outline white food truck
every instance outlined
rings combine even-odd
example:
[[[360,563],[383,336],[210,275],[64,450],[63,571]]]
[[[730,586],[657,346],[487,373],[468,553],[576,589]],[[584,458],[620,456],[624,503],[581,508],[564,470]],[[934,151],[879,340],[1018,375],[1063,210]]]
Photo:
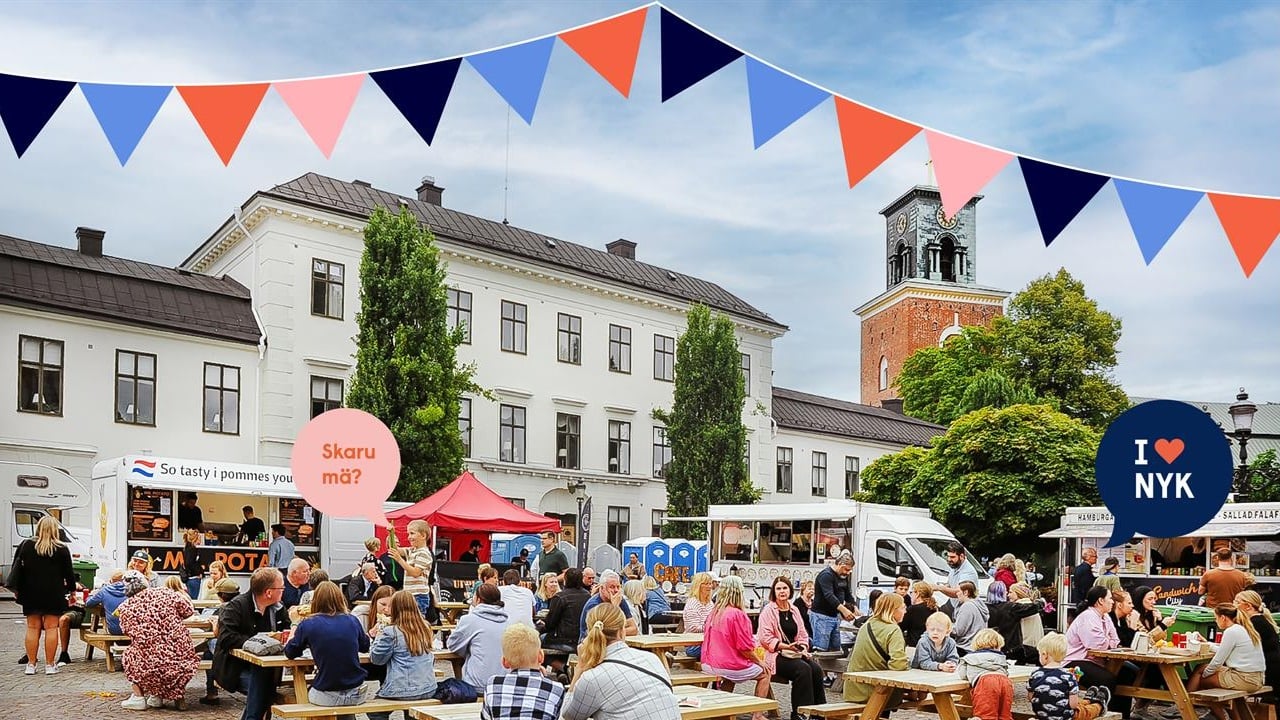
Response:
[[[46,515],[57,518],[66,510],[86,507],[89,502],[89,492],[85,486],[63,470],[42,464],[17,461],[0,461],[0,539],[0,580],[6,577],[12,565],[16,547],[23,541],[33,536],[37,524]],[[60,539],[69,545],[74,560],[88,559],[89,547],[86,537],[80,537],[64,527],[60,529]]]
[[[890,592],[898,575],[937,584],[944,583],[949,571],[945,553],[948,543],[958,542],[953,533],[932,518],[928,509],[882,505],[833,498],[824,502],[791,504],[709,505],[707,515],[711,567],[716,573],[740,575],[747,586],[763,589],[765,594],[774,576],[785,574],[797,584],[813,579],[826,565],[826,549],[832,541],[854,553],[855,565],[851,587],[864,606],[872,588]],[[966,556],[979,578],[979,591],[984,593],[991,580],[968,551]],[[947,601],[946,595],[937,595],[939,603]]]

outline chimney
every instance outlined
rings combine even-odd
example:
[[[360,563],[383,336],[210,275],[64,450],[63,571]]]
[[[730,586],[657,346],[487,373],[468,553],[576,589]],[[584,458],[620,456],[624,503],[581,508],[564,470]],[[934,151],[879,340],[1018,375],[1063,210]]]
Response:
[[[903,399],[897,398],[883,399],[880,406],[885,409],[901,415],[905,415],[903,407],[904,402]]]
[[[442,195],[444,188],[436,185],[434,177],[430,176],[423,176],[421,183],[416,190],[418,199],[423,202],[437,206],[442,206]]]
[[[76,235],[78,242],[78,249],[81,254],[93,257],[102,257],[103,253],[103,242],[105,235],[105,231],[85,227],[81,226],[76,228]]]
[[[619,239],[606,244],[606,248],[608,253],[631,260],[635,260],[635,255],[636,243],[625,239]]]

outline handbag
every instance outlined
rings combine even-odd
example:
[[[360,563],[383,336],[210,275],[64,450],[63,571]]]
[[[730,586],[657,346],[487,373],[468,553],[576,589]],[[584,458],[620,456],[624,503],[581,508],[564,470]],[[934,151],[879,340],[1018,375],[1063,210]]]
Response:
[[[241,649],[251,654],[258,656],[282,655],[284,651],[284,646],[280,641],[265,634],[259,634],[251,637],[244,642]]]
[[[790,659],[799,659],[805,657],[802,652],[792,649],[779,649],[778,654],[782,657]],[[783,639],[787,644],[791,644],[795,641],[792,637],[788,637],[781,629],[781,625],[779,625],[779,632]]]
[[[23,579],[23,563],[22,556],[24,548],[30,541],[29,539],[23,541],[16,549],[14,555],[14,563],[5,581],[4,585],[16,594],[19,590]]]

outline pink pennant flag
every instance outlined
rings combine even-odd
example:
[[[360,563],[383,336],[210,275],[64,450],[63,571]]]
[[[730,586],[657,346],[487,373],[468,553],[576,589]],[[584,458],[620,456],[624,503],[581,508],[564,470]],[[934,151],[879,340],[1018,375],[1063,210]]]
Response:
[[[366,74],[358,73],[350,75],[273,83],[274,87],[327,159],[330,157],[355,101]]]
[[[943,204],[943,210],[948,217],[953,217],[997,174],[1014,158],[1013,154],[975,144],[965,140],[926,129],[926,137]]]

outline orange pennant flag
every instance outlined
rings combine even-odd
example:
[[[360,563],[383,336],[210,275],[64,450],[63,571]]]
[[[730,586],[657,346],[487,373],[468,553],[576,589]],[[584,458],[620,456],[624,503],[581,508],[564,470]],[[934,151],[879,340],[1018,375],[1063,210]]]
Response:
[[[644,7],[622,15],[559,34],[559,38],[574,51],[625,97],[629,96],[648,9]]]
[[[271,84],[269,83],[210,86],[177,86],[178,91],[224,164],[228,165]]]
[[[1246,277],[1250,276],[1280,233],[1280,198],[1245,197],[1225,194],[1207,193]]]
[[[921,130],[919,126],[899,120],[836,95],[835,104],[847,171],[849,187],[853,187],[881,164]]]

